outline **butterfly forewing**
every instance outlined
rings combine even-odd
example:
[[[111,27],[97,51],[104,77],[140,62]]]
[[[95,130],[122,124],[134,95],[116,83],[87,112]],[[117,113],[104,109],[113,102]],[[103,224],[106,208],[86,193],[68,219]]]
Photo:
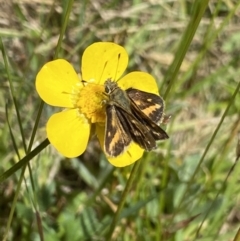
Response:
[[[110,156],[117,156],[121,154],[124,150],[130,143],[131,142],[131,138],[128,133],[127,126],[124,122],[124,118],[119,118],[119,114],[116,106],[112,105],[107,105],[106,108],[106,117],[107,115],[106,124],[104,146],[106,153]]]
[[[146,116],[154,122],[157,123],[161,120],[163,113],[164,107],[164,103],[163,99],[159,96],[151,93],[149,93],[135,89],[131,88],[130,88],[125,91],[131,100],[139,110],[139,111],[143,112]]]

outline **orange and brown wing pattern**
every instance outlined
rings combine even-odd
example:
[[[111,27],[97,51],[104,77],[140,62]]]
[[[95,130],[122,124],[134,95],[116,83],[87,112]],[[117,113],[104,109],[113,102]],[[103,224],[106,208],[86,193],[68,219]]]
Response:
[[[156,142],[154,137],[151,132],[147,129],[145,125],[144,125],[140,122],[137,119],[133,114],[127,112],[123,109],[122,108],[118,108],[118,112],[117,112],[119,119],[123,123],[125,124],[123,126],[128,134],[131,136],[131,140],[138,144],[139,146],[148,151],[152,150],[152,149],[156,148]]]
[[[107,115],[106,124],[105,135],[104,146],[106,153],[110,156],[116,157],[117,156],[124,152],[125,148],[130,145],[131,139],[131,138],[128,132],[126,123],[125,123],[123,118],[119,118],[119,114],[116,106],[112,105],[107,105],[106,108],[106,117]]]
[[[131,101],[131,107],[133,115],[135,116],[138,121],[144,125],[147,130],[151,133],[155,140],[163,140],[169,138],[167,134],[157,123],[161,120],[163,113],[164,105],[163,101],[161,97],[153,94],[134,89],[129,89],[126,91]]]
[[[142,91],[135,89],[131,88],[126,90],[128,96],[131,100],[135,104],[137,108],[141,111],[150,119],[154,122],[157,123],[160,121],[163,115],[164,107],[164,103],[163,99],[159,96],[154,94]]]

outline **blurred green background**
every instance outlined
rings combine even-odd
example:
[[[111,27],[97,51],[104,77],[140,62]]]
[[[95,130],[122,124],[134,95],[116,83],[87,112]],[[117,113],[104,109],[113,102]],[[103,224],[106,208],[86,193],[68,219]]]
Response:
[[[49,146],[30,162],[18,192],[17,188],[21,174],[20,169],[0,184],[0,239],[21,241],[25,240],[68,241],[91,240],[136,240],[140,241],[163,240],[189,241],[238,240],[236,235],[240,224],[240,191],[239,178],[240,168],[238,164],[230,171],[237,159],[236,152],[240,122],[240,97],[239,93],[240,59],[240,1],[228,0],[203,1],[172,0],[122,1],[110,0],[74,1],[71,7],[71,1],[33,0],[1,0],[0,5],[0,34],[5,48],[9,66],[4,63],[4,54],[0,54],[0,162],[0,175],[6,171],[25,156],[24,145],[10,89],[9,75],[12,83],[27,147],[37,118],[40,101],[35,89],[35,77],[40,68],[54,57],[59,36],[65,23],[67,25],[58,55],[72,63],[79,73],[82,53],[87,46],[98,41],[112,41],[125,47],[130,59],[127,72],[135,70],[145,71],[153,75],[158,82],[160,94],[165,97],[165,113],[172,116],[169,122],[165,127],[170,137],[169,140],[159,143],[159,148],[151,153],[145,153],[140,161],[140,166],[127,195],[125,204],[111,238],[108,237],[109,228],[133,167],[115,168],[110,165],[99,147],[97,139],[92,138],[85,153],[79,157],[69,160],[60,155],[53,147]],[[46,138],[45,127],[48,117],[57,110],[45,104],[33,144],[33,149]],[[11,208],[13,212],[12,219],[10,215]]]

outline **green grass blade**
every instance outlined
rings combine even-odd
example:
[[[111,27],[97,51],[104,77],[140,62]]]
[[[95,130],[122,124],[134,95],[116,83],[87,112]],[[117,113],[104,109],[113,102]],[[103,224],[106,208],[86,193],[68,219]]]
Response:
[[[10,89],[11,96],[13,101],[17,117],[18,123],[20,130],[23,146],[23,147],[26,153],[27,147],[26,149],[26,144],[25,137],[22,125],[22,122],[19,110],[19,107],[15,97],[15,93],[11,76],[8,63],[6,51],[3,44],[2,39],[0,36],[0,47],[1,49],[4,62],[7,75]]]
[[[50,144],[48,139],[46,139],[33,150],[26,156],[23,158],[17,163],[9,169],[2,174],[0,176],[0,183],[2,183],[4,181],[25,165],[37,155],[43,150]]]
[[[203,1],[196,0],[194,3],[193,9],[193,13],[185,32],[182,38],[174,59],[165,76],[162,86],[163,88],[168,82],[168,86],[163,96],[164,100],[167,100],[167,98],[177,77],[178,72],[189,47],[201,20],[206,9],[208,5],[209,0],[201,0]]]

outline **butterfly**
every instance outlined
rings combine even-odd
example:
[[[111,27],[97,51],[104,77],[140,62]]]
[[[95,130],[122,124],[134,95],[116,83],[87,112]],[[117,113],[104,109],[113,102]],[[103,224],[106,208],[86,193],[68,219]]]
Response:
[[[169,138],[167,134],[158,124],[161,120],[163,116],[164,102],[162,98],[155,94],[142,91],[137,89],[131,88],[123,90],[118,86],[117,82],[110,79],[107,79],[104,84],[104,95],[108,96],[105,103],[106,115],[106,121],[104,145],[105,153],[111,157],[117,157],[125,151],[132,141],[147,151],[150,151],[156,148],[156,141]]]

